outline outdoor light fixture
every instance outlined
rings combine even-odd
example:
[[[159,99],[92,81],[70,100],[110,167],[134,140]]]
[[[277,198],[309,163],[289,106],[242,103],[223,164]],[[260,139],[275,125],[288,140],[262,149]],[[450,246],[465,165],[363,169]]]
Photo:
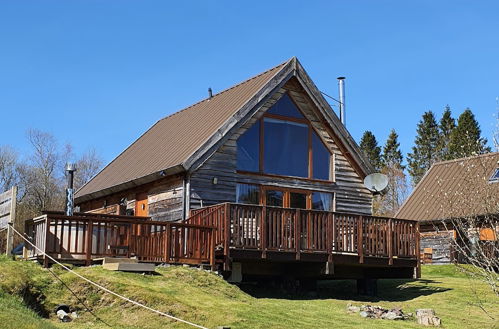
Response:
[[[217,177],[213,177],[212,181],[213,185],[216,185],[218,182],[218,178]]]

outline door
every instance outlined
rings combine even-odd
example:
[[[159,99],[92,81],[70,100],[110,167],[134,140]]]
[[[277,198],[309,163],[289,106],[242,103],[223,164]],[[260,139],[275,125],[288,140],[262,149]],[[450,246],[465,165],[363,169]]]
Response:
[[[147,193],[140,193],[136,195],[135,212],[135,216],[148,216],[148,200]]]

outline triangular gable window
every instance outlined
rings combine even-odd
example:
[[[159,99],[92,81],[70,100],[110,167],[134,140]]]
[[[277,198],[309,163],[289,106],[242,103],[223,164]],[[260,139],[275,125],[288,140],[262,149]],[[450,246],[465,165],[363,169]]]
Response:
[[[309,122],[299,110],[288,95],[284,94],[256,123],[240,136],[237,142],[237,170],[242,171],[265,174],[299,177],[322,180],[330,180],[332,176],[330,172],[331,153],[314,130]]]
[[[268,114],[272,114],[282,116],[301,119],[306,119],[286,93],[267,111]]]

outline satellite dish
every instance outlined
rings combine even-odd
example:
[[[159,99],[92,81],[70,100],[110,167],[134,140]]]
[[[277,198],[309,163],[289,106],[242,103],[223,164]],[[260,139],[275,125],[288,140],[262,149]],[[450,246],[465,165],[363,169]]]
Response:
[[[386,175],[379,173],[374,173],[365,177],[364,182],[365,187],[371,191],[375,193],[379,193],[381,192],[387,187],[388,183],[388,178]]]

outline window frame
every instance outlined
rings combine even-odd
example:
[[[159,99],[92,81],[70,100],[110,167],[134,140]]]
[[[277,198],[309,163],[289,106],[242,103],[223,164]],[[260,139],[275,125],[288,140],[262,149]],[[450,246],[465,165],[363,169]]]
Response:
[[[290,178],[317,182],[334,183],[336,180],[335,169],[335,154],[327,146],[321,137],[293,99],[288,93],[285,93],[289,98],[298,111],[303,115],[303,119],[275,114],[265,112],[254,124],[259,123],[259,146],[258,172],[236,169],[237,173],[266,176],[271,177]],[[264,139],[265,135],[264,120],[266,118],[283,121],[287,121],[299,123],[307,125],[308,129],[308,141],[307,139],[308,149],[307,159],[308,164],[307,177],[283,175],[279,174],[267,173],[264,170],[264,165],[265,161],[264,156],[265,150]],[[329,179],[326,180],[313,177],[313,168],[314,164],[313,159],[313,150],[312,143],[313,133],[315,133],[327,152],[329,153],[329,161],[328,165],[329,169]]]

